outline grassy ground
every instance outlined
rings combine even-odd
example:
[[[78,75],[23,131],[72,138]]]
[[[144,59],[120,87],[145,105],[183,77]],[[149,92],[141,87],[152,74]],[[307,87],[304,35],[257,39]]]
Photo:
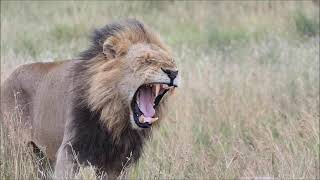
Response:
[[[168,179],[201,178],[213,179],[251,177],[289,178],[294,179],[299,178],[312,179],[319,178],[319,95],[319,8],[310,1],[284,2],[269,1],[225,2],[221,1],[211,2],[73,2],[1,2],[1,79],[3,80],[17,65],[37,61],[53,61],[74,57],[88,46],[88,35],[93,27],[100,27],[111,21],[131,17],[141,20],[158,31],[175,52],[182,76],[183,82],[170,109],[169,115],[160,129],[155,131],[152,141],[147,144],[144,156],[137,165],[130,169],[128,177],[134,179]],[[37,173],[24,147],[15,141],[0,127],[0,179],[33,179]],[[90,177],[90,173],[83,172],[83,177]]]

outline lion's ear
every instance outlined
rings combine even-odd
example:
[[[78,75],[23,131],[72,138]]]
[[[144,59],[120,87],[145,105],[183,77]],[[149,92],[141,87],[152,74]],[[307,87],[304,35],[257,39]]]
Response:
[[[111,59],[125,55],[127,52],[131,43],[130,41],[126,39],[122,39],[115,37],[110,37],[104,42],[103,47],[103,52],[107,58],[107,59]]]

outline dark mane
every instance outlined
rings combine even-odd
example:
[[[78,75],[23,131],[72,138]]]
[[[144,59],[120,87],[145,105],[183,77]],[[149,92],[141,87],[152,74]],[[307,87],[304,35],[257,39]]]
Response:
[[[137,20],[130,19],[119,23],[114,23],[104,26],[103,28],[94,30],[91,36],[91,46],[80,54],[80,60],[75,63],[71,70],[71,74],[73,81],[73,88],[72,105],[70,115],[70,123],[67,123],[67,128],[73,131],[67,141],[72,145],[72,149],[77,155],[77,159],[80,164],[87,164],[88,162],[95,167],[99,167],[98,172],[114,172],[119,174],[123,168],[124,164],[136,162],[142,154],[144,142],[150,138],[151,134],[151,129],[138,130],[130,126],[130,118],[129,107],[120,106],[122,111],[117,111],[118,117],[114,114],[111,118],[106,118],[106,114],[102,113],[103,108],[109,107],[112,108],[112,98],[109,98],[110,101],[104,101],[103,106],[96,106],[99,108],[93,108],[89,99],[90,95],[100,96],[96,91],[89,91],[92,86],[100,86],[92,83],[94,79],[99,72],[91,70],[104,63],[106,58],[103,47],[109,37],[115,42],[112,47],[128,47],[133,44],[138,43],[146,43],[153,44],[165,50],[166,50],[159,37],[155,34],[147,27]],[[108,127],[106,120],[111,121],[120,120],[112,128]],[[104,98],[96,98],[100,100],[91,102],[99,104]],[[71,147],[67,146],[68,153],[72,154]],[[107,86],[105,82],[103,87]],[[129,163],[128,158],[131,159]],[[114,66],[110,66],[112,69]]]
[[[112,141],[111,132],[105,129],[99,118],[100,117],[99,113],[95,113],[90,111],[89,107],[81,106],[76,106],[73,110],[73,116],[74,120],[71,125],[74,130],[75,136],[70,140],[73,149],[78,155],[77,157],[80,164],[88,164],[89,161],[91,165],[103,168],[99,170],[106,171],[115,170],[120,172],[126,163],[130,164],[137,161],[143,152],[143,145],[145,141],[149,136],[149,130],[145,131],[137,131],[130,128],[126,128],[126,129],[120,138],[119,141],[115,142]],[[129,162],[127,158],[130,158],[130,162]]]
[[[90,34],[91,43],[90,47],[86,50],[80,53],[79,58],[81,60],[88,60],[93,58],[103,51],[103,44],[105,40],[109,37],[113,36],[118,33],[123,31],[126,29],[133,29],[133,28],[140,31],[143,33],[147,32],[146,31],[144,25],[140,21],[133,19],[129,19],[123,21],[111,23],[99,29],[95,29],[91,35]]]
[[[72,105],[71,116],[72,120],[68,127],[73,130],[72,135],[69,140],[72,145],[72,150],[67,146],[69,152],[72,154],[73,151],[77,153],[77,159],[80,164],[87,165],[89,164],[98,167],[97,173],[101,172],[114,171],[119,172],[124,168],[124,164],[130,164],[136,162],[143,153],[143,147],[145,140],[149,139],[150,135],[150,130],[139,131],[135,130],[130,127],[126,127],[117,141],[114,141],[112,137],[112,132],[105,128],[105,126],[100,118],[101,111],[92,111],[86,101],[87,90],[89,89],[89,85],[87,82],[87,77],[89,76],[88,69],[92,63],[91,61],[79,61],[72,69],[74,80],[74,86],[73,93],[75,94],[72,98]]]
[[[146,29],[142,23],[133,19],[109,24],[99,29],[94,30],[91,36],[91,44],[89,48],[81,53],[79,59],[84,61],[79,61],[71,68],[74,86],[73,91],[75,95],[72,99],[72,107],[71,116],[72,120],[68,127],[73,130],[73,136],[68,140],[72,145],[72,149],[77,153],[77,157],[80,164],[87,164],[89,161],[91,165],[102,168],[97,171],[115,171],[120,172],[130,156],[130,163],[137,161],[143,152],[143,145],[146,139],[148,139],[150,135],[150,130],[138,131],[130,127],[126,127],[118,139],[114,141],[112,136],[112,132],[107,129],[100,118],[101,111],[92,111],[86,100],[90,86],[87,78],[91,76],[88,69],[94,62],[89,60],[102,53],[105,40],[110,37],[114,36],[126,30],[132,30],[132,32],[137,33],[146,34]]]

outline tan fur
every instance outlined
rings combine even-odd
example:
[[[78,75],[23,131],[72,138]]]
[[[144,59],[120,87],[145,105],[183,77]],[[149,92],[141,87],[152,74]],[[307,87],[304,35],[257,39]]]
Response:
[[[135,26],[125,25],[125,29],[114,34],[103,42],[103,50],[90,60],[78,60],[64,61],[56,63],[36,63],[22,66],[15,71],[1,86],[1,114],[2,118],[6,119],[15,112],[15,106],[21,106],[26,107],[22,115],[22,120],[28,122],[29,126],[22,128],[31,130],[32,137],[28,140],[34,142],[45,150],[50,159],[54,160],[59,147],[58,160],[56,167],[57,175],[66,170],[69,159],[64,158],[64,150],[70,139],[74,138],[72,123],[73,98],[79,96],[85,97],[82,103],[88,104],[92,111],[100,112],[100,118],[105,126],[111,134],[114,141],[119,141],[126,129],[131,128],[130,120],[131,112],[130,104],[134,92],[143,84],[158,81],[167,81],[167,75],[162,72],[161,68],[164,68],[176,70],[177,68],[170,52],[161,41],[158,36],[147,29],[143,32]],[[161,120],[165,103],[172,92],[168,92],[164,97],[156,113]],[[75,67],[84,62],[86,63],[86,72],[76,72]],[[84,94],[74,94],[74,89],[86,87]],[[14,94],[18,92],[22,93],[19,102],[15,100]],[[80,79],[82,83],[74,84],[76,78]],[[109,174],[114,172],[110,170]]]
[[[102,55],[96,57],[97,61],[90,65],[89,72],[94,75],[89,79],[90,85],[88,96],[88,102],[94,110],[102,109],[101,116],[108,129],[112,131],[114,140],[118,139],[122,132],[130,124],[124,115],[129,113],[129,109],[124,107],[129,107],[128,95],[127,93],[121,94],[121,89],[127,90],[133,87],[126,87],[130,84],[125,83],[119,87],[119,82],[121,83],[125,76],[132,74],[138,74],[137,80],[129,79],[132,81],[136,81],[135,89],[142,84],[147,82],[143,82],[140,80],[147,79],[154,74],[159,72],[163,68],[175,69],[177,68],[168,49],[161,41],[158,36],[150,31],[146,31],[149,33],[143,34],[135,29],[131,28],[107,39],[102,45],[111,47],[116,52],[116,56],[105,62],[106,57]],[[130,47],[132,50],[131,54],[127,55],[128,51]],[[162,111],[161,106],[158,112]],[[129,58],[126,60],[122,60],[125,58]],[[136,61],[132,60],[136,57]],[[161,114],[159,113],[159,117],[161,118]],[[126,55],[130,57],[123,57]],[[107,104],[106,102],[112,102]]]

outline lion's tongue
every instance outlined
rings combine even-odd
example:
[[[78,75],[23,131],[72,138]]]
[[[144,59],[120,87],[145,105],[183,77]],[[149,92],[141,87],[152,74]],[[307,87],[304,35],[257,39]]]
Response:
[[[141,87],[139,98],[139,108],[142,112],[144,116],[146,121],[148,121],[153,117],[155,113],[155,109],[153,107],[154,102],[155,98],[152,92],[152,88],[147,87],[143,87],[142,89]]]

